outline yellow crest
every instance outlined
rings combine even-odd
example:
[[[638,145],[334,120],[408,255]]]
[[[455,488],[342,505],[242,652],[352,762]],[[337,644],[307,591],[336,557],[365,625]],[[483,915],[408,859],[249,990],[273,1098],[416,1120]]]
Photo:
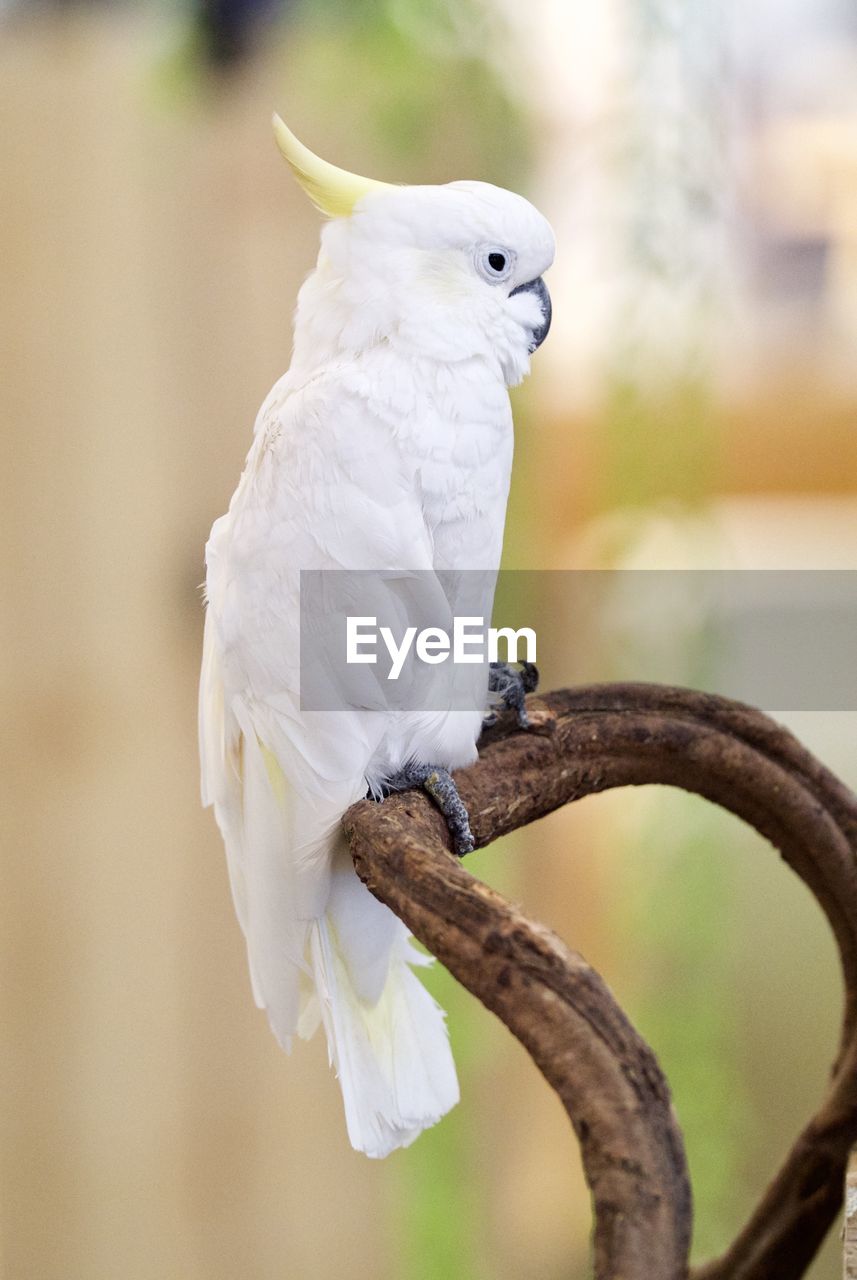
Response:
[[[371,191],[392,188],[393,184],[386,183],[359,176],[332,165],[318,157],[296,138],[278,115],[274,113],[273,124],[277,145],[299,183],[319,211],[330,217],[349,216],[359,199]]]

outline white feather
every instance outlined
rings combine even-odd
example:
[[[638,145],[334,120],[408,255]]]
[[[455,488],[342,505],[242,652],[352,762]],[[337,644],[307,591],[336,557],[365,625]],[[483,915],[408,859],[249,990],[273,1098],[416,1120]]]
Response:
[[[376,1157],[407,1144],[459,1098],[443,1014],[412,971],[426,960],[411,947],[406,928],[357,880],[341,835],[340,820],[346,808],[411,758],[455,769],[474,760],[482,710],[392,711],[378,695],[377,676],[368,669],[358,696],[350,684],[337,711],[307,711],[301,707],[299,576],[301,569],[374,570],[372,605],[380,619],[436,618],[438,601],[454,615],[458,588],[433,576],[442,569],[497,570],[513,449],[506,383],[520,378],[528,363],[527,315],[512,297],[473,283],[471,243],[514,238],[522,280],[540,274],[552,257],[552,239],[543,218],[519,197],[474,183],[444,188],[394,188],[365,197],[352,217],[328,224],[317,269],[300,292],[292,369],[273,389],[259,412],[251,452],[228,513],[215,523],[207,549],[207,612],[200,697],[203,802],[213,806],[224,839],[236,912],[246,938],[254,993],[284,1047],[323,1023],[344,1098],[349,1137],[356,1148]]]

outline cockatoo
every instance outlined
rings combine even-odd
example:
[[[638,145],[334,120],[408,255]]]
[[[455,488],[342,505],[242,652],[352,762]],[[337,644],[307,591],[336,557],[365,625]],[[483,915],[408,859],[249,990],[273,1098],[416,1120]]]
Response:
[[[521,196],[479,181],[399,187],[348,173],[315,156],[274,116],[276,142],[301,186],[326,218],[317,265],[298,292],[292,363],[260,408],[246,465],[226,515],[215,521],[206,550],[206,618],[199,707],[203,804],[212,805],[226,848],[232,895],[246,941],[254,996],[283,1047],[323,1026],[344,1099],[348,1135],[355,1148],[377,1158],[409,1143],[459,1101],[444,1014],[413,971],[425,962],[403,924],[357,879],[339,823],[352,802],[423,783],[446,812],[459,853],[472,847],[467,817],[448,772],[472,763],[489,693],[487,667],[475,668],[480,696],[472,709],[373,709],[356,703],[318,712],[301,708],[300,570],[372,570],[376,600],[366,612],[409,611],[409,598],[446,578],[444,602],[455,616],[455,570],[498,570],[513,452],[513,426],[507,388],[522,379],[550,324],[550,299],[542,278],[554,255],[554,236],[547,220]]]

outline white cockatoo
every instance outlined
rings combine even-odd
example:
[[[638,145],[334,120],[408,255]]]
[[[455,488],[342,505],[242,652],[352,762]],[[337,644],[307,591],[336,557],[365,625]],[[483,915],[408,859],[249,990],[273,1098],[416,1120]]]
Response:
[[[261,406],[247,462],[227,514],[215,522],[206,551],[206,620],[199,709],[203,804],[212,805],[225,843],[236,911],[246,939],[253,992],[283,1047],[323,1025],[344,1098],[348,1134],[354,1147],[376,1158],[410,1142],[458,1102],[458,1088],[443,1013],[412,970],[425,962],[400,921],[368,892],[355,874],[339,825],[345,810],[361,797],[423,783],[446,812],[460,853],[472,847],[466,814],[447,772],[472,763],[489,692],[486,668],[468,667],[468,678],[482,681],[474,709],[376,709],[362,703],[308,712],[300,703],[300,570],[373,570],[374,601],[360,613],[409,612],[409,593],[424,593],[447,572],[446,603],[455,615],[454,571],[498,569],[513,449],[513,427],[507,387],[521,381],[550,323],[550,300],[541,277],[554,258],[554,237],[546,219],[521,196],[475,180],[435,186],[395,186],[355,176],[315,157],[275,116],[276,140],[298,181],[326,217],[317,265],[298,293],[292,364]]]

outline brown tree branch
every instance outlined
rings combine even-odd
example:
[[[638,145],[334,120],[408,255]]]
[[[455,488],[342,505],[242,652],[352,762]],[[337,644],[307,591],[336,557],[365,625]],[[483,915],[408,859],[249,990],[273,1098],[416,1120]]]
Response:
[[[843,1235],[843,1280],[857,1280],[857,1149],[853,1149],[850,1155],[846,1171],[845,1204]]]
[[[695,1270],[693,1280],[792,1280],[804,1274],[841,1204],[846,1163],[857,1129],[857,799],[786,731],[752,708],[700,693],[649,685],[607,685],[553,693],[527,702],[534,728],[525,734],[504,722],[484,736],[479,762],[455,776],[479,847],[579,797],[619,786],[664,782],[698,793],[743,818],[774,844],[815,895],[826,914],[839,946],[846,991],[843,1035],[827,1093],[739,1235],[722,1257]],[[598,1280],[677,1280],[686,1275],[690,1222],[690,1195],[682,1143],[660,1068],[597,974],[554,935],[470,875],[450,853],[444,821],[424,796],[410,791],[377,805],[363,800],[343,819],[358,873],[460,981],[511,1028],[559,1095],[578,1135],[594,1203],[595,1273]]]

